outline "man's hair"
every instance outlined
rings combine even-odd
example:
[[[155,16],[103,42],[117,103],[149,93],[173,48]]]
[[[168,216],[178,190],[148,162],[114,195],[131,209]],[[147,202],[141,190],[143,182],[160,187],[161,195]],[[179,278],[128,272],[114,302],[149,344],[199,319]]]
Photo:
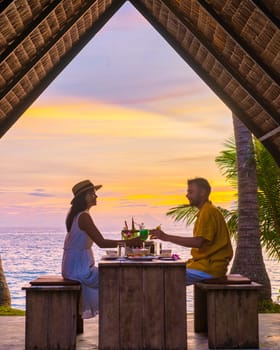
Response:
[[[195,178],[193,179],[189,179],[188,181],[188,185],[193,184],[195,184],[202,189],[204,189],[207,193],[208,197],[211,192],[211,187],[209,183],[206,179],[202,178]]]

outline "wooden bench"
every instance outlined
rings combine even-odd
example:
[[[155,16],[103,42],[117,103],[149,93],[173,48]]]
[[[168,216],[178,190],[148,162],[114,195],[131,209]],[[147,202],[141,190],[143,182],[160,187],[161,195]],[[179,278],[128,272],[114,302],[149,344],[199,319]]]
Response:
[[[25,339],[25,350],[58,350],[56,349],[72,350],[76,349],[76,335],[83,332],[83,321],[78,313],[81,287],[79,281],[66,280],[60,276],[42,276],[32,281],[29,285],[23,288],[26,292],[26,316]]]
[[[208,332],[208,345],[209,349],[227,348],[259,348],[258,319],[258,295],[261,285],[256,283],[245,277],[240,275],[229,275],[219,279],[212,279],[194,284],[194,328],[195,332]]]

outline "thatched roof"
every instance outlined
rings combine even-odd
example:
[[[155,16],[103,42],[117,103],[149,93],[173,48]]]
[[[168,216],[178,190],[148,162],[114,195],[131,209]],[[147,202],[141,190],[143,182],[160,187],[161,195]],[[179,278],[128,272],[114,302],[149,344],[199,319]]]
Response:
[[[208,85],[266,146],[280,164],[280,0],[132,0],[130,1]],[[0,136],[4,134],[40,94],[123,4],[124,0],[0,0]]]

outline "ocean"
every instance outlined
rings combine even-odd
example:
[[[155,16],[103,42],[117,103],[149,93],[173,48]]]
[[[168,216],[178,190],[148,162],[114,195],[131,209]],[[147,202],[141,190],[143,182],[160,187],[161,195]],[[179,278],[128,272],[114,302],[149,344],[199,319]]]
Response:
[[[52,228],[48,229],[4,228],[0,228],[0,254],[7,282],[11,293],[12,301],[12,307],[25,310],[25,293],[21,288],[32,280],[41,275],[48,274],[61,274],[61,264],[65,231],[62,229],[56,229]],[[264,253],[264,258],[267,271],[271,281],[272,289],[272,298],[276,301],[279,295],[280,285],[280,264],[276,259],[268,258]],[[183,259],[188,259],[190,256],[190,249],[171,244],[167,242],[162,242],[163,248],[172,249],[172,252],[176,253]],[[188,312],[193,312],[193,287],[186,287],[187,299],[187,308]],[[104,254],[104,250],[94,245],[94,252],[96,265]],[[120,235],[111,233],[104,233],[104,237],[112,239],[120,239]]]

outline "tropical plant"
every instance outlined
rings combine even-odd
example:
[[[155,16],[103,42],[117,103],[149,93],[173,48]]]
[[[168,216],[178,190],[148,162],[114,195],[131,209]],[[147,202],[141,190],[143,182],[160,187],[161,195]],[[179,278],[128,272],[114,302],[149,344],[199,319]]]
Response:
[[[261,143],[256,139],[254,139],[254,152],[256,164],[256,170],[258,186],[258,195],[259,217],[260,235],[261,243],[267,252],[268,256],[276,258],[280,261],[280,204],[279,200],[280,190],[280,169],[271,155]],[[230,182],[233,187],[237,188],[237,174],[235,171],[236,166],[235,162],[236,156],[236,147],[233,139],[229,139],[225,144],[226,150],[222,151],[219,156],[216,157],[216,162],[225,176]],[[236,209],[229,211],[228,217],[237,216],[237,206]],[[235,229],[237,230],[237,224]]]
[[[266,291],[263,295],[265,299],[269,299],[270,291],[270,283],[267,276],[263,262],[262,254],[258,246],[260,242],[270,257],[276,257],[280,262],[280,203],[279,199],[280,191],[280,170],[277,164],[273,158],[263,145],[257,140],[253,138],[244,125],[240,127],[246,135],[244,139],[246,145],[243,154],[243,158],[240,162],[240,173],[243,169],[243,174],[245,181],[241,186],[241,194],[238,185],[238,178],[237,151],[235,142],[233,138],[226,141],[225,148],[216,158],[216,162],[229,183],[234,188],[238,191],[239,196],[245,197],[242,204],[243,210],[238,212],[238,206],[237,202],[229,209],[220,208],[227,222],[231,235],[237,239],[239,233],[239,246],[237,246],[236,257],[240,262],[238,267],[234,266],[232,272],[237,272],[242,273],[241,269],[246,271],[255,269],[255,272],[250,276],[257,280],[259,279],[258,275],[262,274],[262,278]],[[188,224],[192,223],[195,219],[197,213],[189,205],[185,204],[170,209],[167,214],[172,217],[175,221],[184,221]],[[249,202],[247,196],[247,187],[251,187],[252,183],[251,177],[254,172],[257,180],[257,190],[253,189],[249,195],[251,196]],[[255,252],[251,255],[257,259],[252,259],[250,265],[253,267],[248,266],[249,262],[248,257],[248,247]],[[255,197],[254,192],[257,193],[257,206],[254,206],[254,210],[250,210]],[[251,232],[245,232],[245,240],[242,236],[242,231],[247,230],[250,226]],[[238,227],[239,222],[238,217],[243,220],[243,228]],[[255,229],[252,230],[252,217]],[[254,238],[254,243],[252,246],[252,238]],[[249,171],[250,167],[254,167]],[[236,193],[237,201],[238,197]]]
[[[254,148],[256,164],[258,185],[259,218],[260,232],[261,243],[269,257],[277,258],[280,262],[280,173],[280,169],[277,165],[274,159],[266,149],[256,138],[254,141]],[[215,159],[217,164],[231,186],[237,190],[236,152],[236,146],[233,138],[229,138],[224,145],[225,147]],[[198,210],[188,204],[182,204],[169,209],[167,213],[174,221],[183,221],[188,225],[194,222],[197,214]],[[238,223],[238,207],[236,202],[229,209],[218,207],[225,217],[232,238],[237,239]]]

